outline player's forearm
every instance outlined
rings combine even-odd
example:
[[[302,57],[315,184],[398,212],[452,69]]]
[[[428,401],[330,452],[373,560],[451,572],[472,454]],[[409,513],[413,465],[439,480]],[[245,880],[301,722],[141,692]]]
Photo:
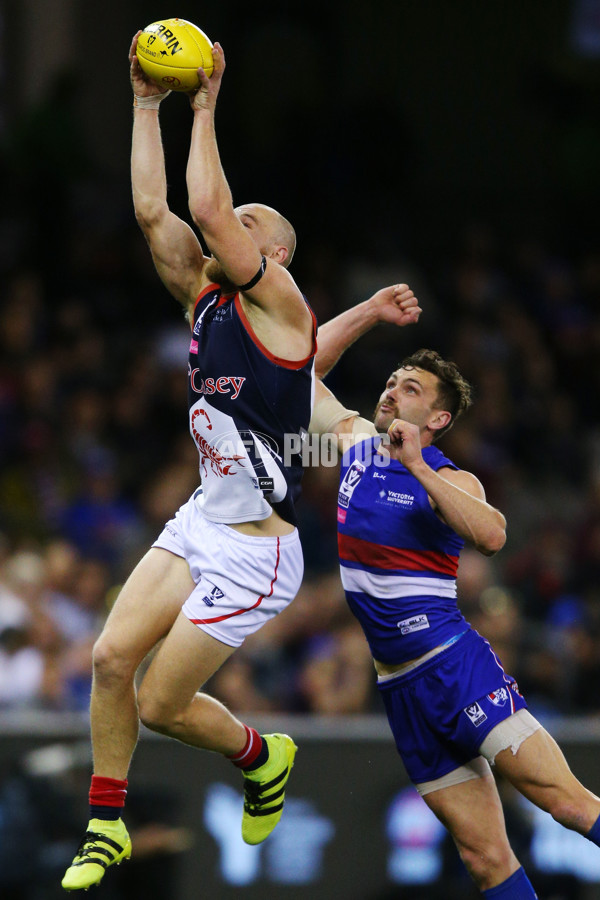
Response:
[[[134,116],[131,162],[131,176],[134,207],[137,220],[143,228],[148,227],[167,206],[167,187],[164,156],[157,110],[145,109],[135,109]]]
[[[437,509],[449,526],[464,539],[470,542],[481,552],[486,555],[493,555],[503,547],[506,539],[506,520],[500,512],[485,501],[476,497],[442,477],[423,461],[417,465],[411,466],[410,471],[423,486],[436,505]]]
[[[211,219],[217,217],[222,209],[232,209],[232,196],[221,164],[216,137],[213,113],[206,110],[195,110],[190,149],[186,174],[187,180],[189,206],[192,217],[201,230],[209,229]]]
[[[342,313],[318,328],[318,350],[315,360],[315,372],[318,377],[324,377],[335,365],[346,350],[357,340],[376,325],[379,321],[376,310],[371,303],[367,300]]]

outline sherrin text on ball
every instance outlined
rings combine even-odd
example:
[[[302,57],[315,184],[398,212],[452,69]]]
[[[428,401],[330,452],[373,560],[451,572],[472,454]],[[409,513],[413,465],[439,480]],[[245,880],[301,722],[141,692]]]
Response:
[[[170,18],[155,22],[147,26],[139,36],[136,53],[141,67],[145,74],[160,86],[182,92],[194,90],[199,86],[197,70],[201,66],[210,78],[213,71],[212,42],[202,30],[192,23],[180,18]]]

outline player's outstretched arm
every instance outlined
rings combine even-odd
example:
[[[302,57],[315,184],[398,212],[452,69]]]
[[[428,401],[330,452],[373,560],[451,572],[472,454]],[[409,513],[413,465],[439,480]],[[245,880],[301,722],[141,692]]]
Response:
[[[216,41],[213,48],[214,70],[209,79],[202,69],[198,69],[200,88],[190,96],[194,117],[187,171],[188,196],[190,212],[212,253],[218,260],[232,285],[242,286],[248,284],[260,270],[263,252],[256,241],[249,234],[254,225],[251,214],[238,216],[233,207],[231,192],[221,164],[215,129],[215,108],[225,68],[225,58],[221,45]],[[287,257],[287,249],[283,247],[269,248],[265,272],[254,288],[243,292],[244,299],[279,319],[283,323],[298,327],[303,333],[312,334],[312,320],[300,292],[293,279],[282,264]]]
[[[132,142],[131,171],[133,199],[136,218],[149,244],[159,276],[169,291],[186,309],[191,310],[200,289],[204,257],[200,243],[190,227],[170,211],[167,201],[167,187],[164,156],[159,125],[159,102],[170,92],[164,92],[142,72],[135,54],[139,32],[134,36],[129,52],[130,74],[134,97],[134,118]]]
[[[385,322],[401,327],[418,322],[422,310],[412,290],[405,284],[398,284],[381,289],[367,300],[342,313],[319,328],[318,337],[318,350],[315,360],[315,371],[318,377],[323,377],[332,369],[343,354],[353,343],[376,325]]]
[[[358,411],[346,409],[329,389],[318,378],[315,382],[315,391],[313,412],[309,426],[309,433],[322,436],[328,434],[337,445],[339,451],[343,453],[356,443],[378,434],[373,423],[359,416]]]

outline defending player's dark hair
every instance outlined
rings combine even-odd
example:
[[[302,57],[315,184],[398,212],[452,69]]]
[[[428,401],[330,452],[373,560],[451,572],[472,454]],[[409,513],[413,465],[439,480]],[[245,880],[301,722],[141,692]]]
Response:
[[[438,378],[439,383],[436,407],[450,412],[452,418],[449,424],[435,433],[434,441],[451,428],[457,417],[472,405],[472,387],[461,374],[454,362],[443,359],[437,351],[423,348],[415,352],[403,360],[398,367],[404,369],[417,368],[430,372]]]

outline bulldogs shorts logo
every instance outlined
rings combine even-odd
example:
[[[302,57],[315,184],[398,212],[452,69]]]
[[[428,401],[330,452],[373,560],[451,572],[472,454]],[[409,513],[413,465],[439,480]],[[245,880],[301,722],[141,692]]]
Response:
[[[502,687],[492,692],[487,695],[488,700],[496,706],[503,707],[507,703],[509,698],[507,688]]]
[[[474,726],[478,727],[487,720],[487,716],[478,702],[476,702],[463,709],[464,711]]]

